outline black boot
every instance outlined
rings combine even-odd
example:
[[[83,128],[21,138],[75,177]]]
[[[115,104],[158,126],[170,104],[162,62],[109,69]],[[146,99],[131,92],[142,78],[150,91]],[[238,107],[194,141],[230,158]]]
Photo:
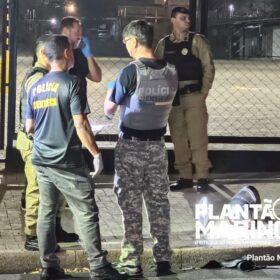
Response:
[[[90,279],[96,279],[117,280],[123,280],[128,278],[128,277],[125,273],[123,274],[119,273],[117,269],[113,268],[111,264],[109,264],[104,267],[92,270],[90,273]]]
[[[172,271],[171,270],[171,266],[169,262],[167,261],[163,261],[161,262],[157,262],[156,265],[156,276],[161,276],[172,275],[177,274]]]
[[[75,233],[68,233],[64,230],[63,229],[61,225],[61,220],[60,218],[56,218],[56,236],[57,242],[77,242],[79,240],[79,236]]]
[[[210,187],[209,185],[210,181],[209,179],[201,178],[202,179],[198,179],[196,185],[197,192],[203,193],[208,192]]]
[[[180,179],[178,180],[174,183],[170,185],[170,191],[176,191],[186,188],[192,188],[193,186],[193,180],[191,179],[178,178]]]
[[[70,275],[65,274],[64,270],[62,268],[58,267],[51,267],[49,268],[43,268],[41,274],[40,279],[43,280],[47,280],[64,279],[68,279],[73,277]]]

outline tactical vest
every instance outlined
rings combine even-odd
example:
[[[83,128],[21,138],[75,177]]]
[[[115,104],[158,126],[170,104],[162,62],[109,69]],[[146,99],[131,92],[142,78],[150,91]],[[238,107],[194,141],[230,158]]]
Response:
[[[136,90],[130,98],[125,99],[125,104],[120,109],[122,124],[125,127],[136,130],[156,130],[166,127],[169,114],[172,107],[172,103],[178,88],[177,72],[174,66],[168,63],[166,66],[161,69],[155,69],[145,66],[140,60],[131,62],[136,66],[137,80]]]
[[[20,119],[20,124],[21,128],[24,127],[26,118],[26,109],[27,99],[28,93],[26,92],[25,85],[28,79],[35,74],[38,73],[38,72],[43,74],[44,75],[48,73],[48,70],[45,69],[41,67],[33,67],[27,72],[24,78],[21,86],[20,105],[19,109]]]
[[[201,61],[191,53],[193,38],[196,33],[189,33],[189,40],[177,43],[173,43],[170,39],[170,36],[166,36],[165,38],[164,59],[168,62],[175,65],[178,73],[178,78],[180,87],[181,89],[181,83],[187,85],[191,92],[193,91],[197,91],[201,90],[202,84],[202,76],[203,78]]]

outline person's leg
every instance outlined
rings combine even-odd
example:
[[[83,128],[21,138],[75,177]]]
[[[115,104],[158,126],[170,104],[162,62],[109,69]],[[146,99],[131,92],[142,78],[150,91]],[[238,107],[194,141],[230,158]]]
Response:
[[[48,168],[49,173],[52,180],[64,196],[78,224],[85,249],[87,252],[91,271],[108,265],[106,258],[107,251],[102,251],[99,225],[98,208],[95,201],[94,194],[94,184],[89,175],[89,171],[85,166],[84,168],[70,169]]]
[[[27,180],[26,197],[26,203],[25,224],[25,234],[31,236],[36,236],[36,230],[38,214],[39,202],[39,191],[37,179],[36,171],[34,167],[31,162],[31,151],[29,154],[25,156],[25,168],[24,168]],[[25,152],[20,153],[25,155]]]
[[[40,196],[39,212],[38,216],[37,227],[38,240],[40,255],[41,263],[43,268],[59,268],[59,260],[55,254],[57,244],[56,240],[55,231],[55,220],[58,207],[59,192],[55,185],[50,175],[47,167],[36,166],[37,177],[38,181]]]
[[[36,236],[36,230],[38,213],[39,201],[39,192],[37,179],[35,170],[31,162],[32,142],[27,138],[25,133],[21,131],[18,131],[16,146],[20,153],[23,160],[25,164],[24,166],[24,170],[27,181],[27,186],[25,194],[26,207],[25,220],[25,228],[24,230],[26,235],[31,236]]]
[[[78,234],[74,233],[69,233],[67,232],[62,228],[61,221],[63,211],[65,211],[65,208],[67,204],[65,199],[63,195],[61,194],[60,193],[60,197],[58,210],[56,220],[56,234],[57,242],[78,242],[79,238]]]
[[[140,256],[143,252],[142,218],[142,206],[143,200],[142,196],[143,178],[143,160],[146,155],[143,146],[143,142],[124,140],[119,140],[115,150],[115,169],[114,190],[116,194],[118,203],[123,215],[124,238],[122,244],[120,260],[120,265],[116,268],[121,269],[120,266],[127,267],[126,273],[135,274],[142,273],[140,265]]]
[[[209,174],[208,149],[208,142],[207,127],[208,117],[206,105],[204,96],[201,94],[190,94],[187,99],[186,121],[188,124],[188,132],[191,150],[192,157],[192,161],[195,166],[197,179],[208,178]]]
[[[145,170],[144,195],[144,199],[150,224],[150,232],[154,241],[153,252],[154,260],[157,264],[159,262],[170,261],[171,251],[169,242],[170,226],[170,208],[169,201],[167,196],[168,192],[168,165],[167,154],[164,142],[151,143],[149,149],[150,151],[149,160],[146,165]]]
[[[172,141],[174,145],[175,163],[175,167],[179,172],[179,177],[186,179],[192,179],[192,173],[191,152],[189,146],[189,140],[187,132],[187,124],[185,120],[185,108],[184,110],[185,105],[184,98],[181,98],[181,105],[173,107],[170,113],[169,120],[169,125],[171,137]]]

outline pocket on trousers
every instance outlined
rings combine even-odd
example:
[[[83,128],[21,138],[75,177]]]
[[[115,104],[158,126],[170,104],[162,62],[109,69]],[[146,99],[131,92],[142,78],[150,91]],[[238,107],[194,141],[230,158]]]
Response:
[[[18,133],[16,143],[16,149],[21,150],[27,151],[32,149],[32,141],[29,140],[24,132],[20,131],[18,131]]]

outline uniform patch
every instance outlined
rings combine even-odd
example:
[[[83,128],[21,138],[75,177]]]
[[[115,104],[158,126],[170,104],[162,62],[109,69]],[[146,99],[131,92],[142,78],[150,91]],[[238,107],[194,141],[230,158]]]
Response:
[[[187,48],[183,48],[181,51],[181,54],[185,56],[186,55],[188,54],[188,49]]]

